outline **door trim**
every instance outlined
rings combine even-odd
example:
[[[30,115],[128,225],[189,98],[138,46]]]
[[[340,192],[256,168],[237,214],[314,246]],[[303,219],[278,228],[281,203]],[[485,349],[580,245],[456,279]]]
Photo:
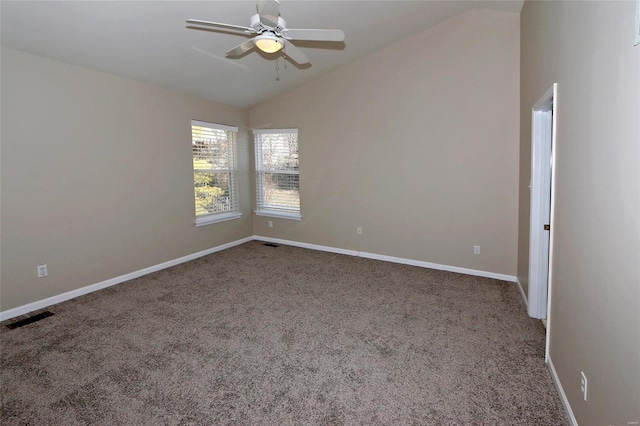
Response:
[[[557,84],[554,83],[550,89],[532,106],[532,166],[530,192],[531,201],[530,222],[528,306],[529,316],[536,318],[548,318],[548,310],[551,279],[551,253],[553,228],[553,166],[555,151],[552,146],[556,138],[557,95]],[[547,223],[551,225],[550,231],[546,231],[542,228]]]

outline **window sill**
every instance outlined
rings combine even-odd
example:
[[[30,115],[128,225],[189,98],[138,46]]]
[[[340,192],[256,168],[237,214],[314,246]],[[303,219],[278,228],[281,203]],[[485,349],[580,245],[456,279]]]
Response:
[[[213,214],[199,217],[196,218],[195,222],[195,226],[197,227],[226,221],[240,218],[242,215],[242,213],[236,212],[230,212],[226,213]]]
[[[273,217],[285,219],[296,220],[301,220],[301,213],[291,213],[278,211],[264,210],[259,210],[254,212],[256,215],[261,216]]]

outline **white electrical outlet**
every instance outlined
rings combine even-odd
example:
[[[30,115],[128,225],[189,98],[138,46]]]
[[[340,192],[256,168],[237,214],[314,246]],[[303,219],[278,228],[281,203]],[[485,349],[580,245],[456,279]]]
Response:
[[[273,228],[273,221],[269,220],[268,222],[268,226],[269,228]]]
[[[362,227],[357,227],[357,233],[358,235],[362,235],[363,234],[363,230]]]
[[[473,251],[475,255],[479,255],[480,253],[480,246],[474,246]]]
[[[48,276],[47,265],[45,264],[41,265],[38,265],[37,268],[37,274],[38,278],[42,278]]]
[[[582,370],[581,373],[581,390],[583,397],[584,401],[587,401],[587,388],[588,382],[585,374]]]

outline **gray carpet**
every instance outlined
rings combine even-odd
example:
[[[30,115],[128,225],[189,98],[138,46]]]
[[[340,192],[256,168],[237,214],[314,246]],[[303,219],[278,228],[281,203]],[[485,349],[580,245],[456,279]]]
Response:
[[[512,283],[285,246],[269,247],[254,241],[48,308],[55,315],[17,329],[1,327],[1,424],[112,424],[129,425],[158,424],[193,424],[442,425],[478,424],[493,425],[566,425],[565,414],[544,362],[544,330],[540,322],[528,317],[517,289]]]

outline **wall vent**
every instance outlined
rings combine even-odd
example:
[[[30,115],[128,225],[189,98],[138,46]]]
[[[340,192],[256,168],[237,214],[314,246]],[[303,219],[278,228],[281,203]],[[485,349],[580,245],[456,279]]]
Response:
[[[54,315],[55,314],[49,311],[45,311],[35,315],[30,316],[26,318],[6,325],[7,328],[12,329],[18,328],[23,326],[28,325]]]

